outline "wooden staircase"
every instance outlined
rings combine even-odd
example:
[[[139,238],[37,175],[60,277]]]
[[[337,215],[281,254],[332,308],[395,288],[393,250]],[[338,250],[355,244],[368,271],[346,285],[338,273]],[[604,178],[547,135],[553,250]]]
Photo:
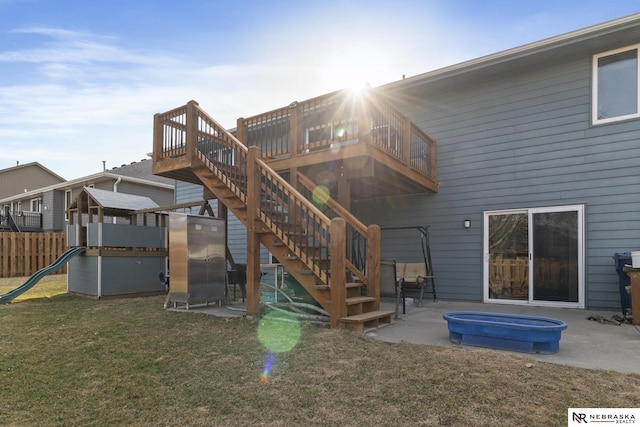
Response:
[[[260,277],[259,248],[261,243],[330,315],[331,327],[352,329],[359,331],[385,323],[390,323],[394,312],[380,310],[380,229],[377,225],[365,226],[329,197],[327,203],[335,213],[335,218],[329,218],[301,193],[313,192],[315,184],[302,174],[295,175],[300,192],[264,162],[259,147],[248,147],[208,116],[192,101],[183,107],[155,116],[154,141],[154,173],[202,184],[247,227],[247,315],[258,315],[260,308]],[[357,234],[366,262],[356,266],[347,251],[355,240],[347,238]]]

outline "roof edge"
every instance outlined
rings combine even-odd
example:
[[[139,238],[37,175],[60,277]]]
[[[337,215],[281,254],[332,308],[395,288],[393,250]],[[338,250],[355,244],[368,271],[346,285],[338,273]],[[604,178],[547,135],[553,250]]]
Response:
[[[65,182],[66,180],[61,176],[51,170],[40,163],[36,161],[32,162],[26,163],[6,168],[0,170],[0,173],[8,172],[12,170],[29,167],[32,166],[36,166],[53,176],[61,181]]]
[[[49,191],[70,186],[74,186],[85,181],[100,178],[107,178],[116,179],[121,178],[122,181],[125,181],[142,184],[154,187],[168,189],[174,189],[174,185],[161,183],[152,181],[105,172],[100,172],[95,174],[56,184],[22,193],[2,199],[0,199],[0,203],[10,202],[14,200],[29,197]]]
[[[487,67],[491,65],[530,55],[592,37],[599,34],[625,28],[625,27],[640,23],[640,12],[565,33],[523,45],[476,58],[400,80],[379,86],[380,89],[392,89],[396,87],[443,79],[456,75]]]

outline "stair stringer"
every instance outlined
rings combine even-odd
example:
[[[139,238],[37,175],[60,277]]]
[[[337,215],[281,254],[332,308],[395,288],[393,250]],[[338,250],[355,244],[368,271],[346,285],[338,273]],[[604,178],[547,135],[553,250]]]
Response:
[[[329,287],[327,283],[323,283],[321,278],[316,275],[302,260],[295,256],[294,252],[265,224],[261,221],[260,241],[280,262],[284,267],[327,312],[331,306]],[[203,168],[193,168],[193,172],[206,187],[241,221],[246,228],[248,224],[248,214],[246,204],[216,176],[217,175],[203,164]]]

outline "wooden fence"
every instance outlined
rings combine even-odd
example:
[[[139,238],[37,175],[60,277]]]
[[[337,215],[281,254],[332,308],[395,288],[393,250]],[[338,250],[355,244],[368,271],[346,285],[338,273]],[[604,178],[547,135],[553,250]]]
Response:
[[[500,254],[496,257],[490,259],[489,266],[489,286],[494,298],[498,298],[502,297],[507,298],[520,298],[528,296],[528,260],[526,257],[508,258],[503,258]]]
[[[32,233],[24,232],[20,233],[8,232],[0,232],[0,278],[29,276],[33,274],[37,271],[49,265],[67,249],[66,240],[66,235],[64,232],[52,233]],[[66,274],[66,267],[63,267],[55,273],[58,274]]]
[[[526,256],[509,258],[499,255],[490,259],[489,264],[489,285],[492,297],[501,298],[527,298],[529,293],[529,262]],[[533,263],[534,270],[533,275],[536,295],[541,296],[545,293],[549,295],[558,295],[567,296],[571,283],[577,283],[577,260],[573,270],[566,260],[546,259],[542,258]]]

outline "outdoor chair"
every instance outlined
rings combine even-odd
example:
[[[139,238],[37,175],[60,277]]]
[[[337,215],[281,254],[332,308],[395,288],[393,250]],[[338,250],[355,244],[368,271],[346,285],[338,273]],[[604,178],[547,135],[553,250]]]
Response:
[[[233,285],[233,298],[235,298],[236,284],[240,287],[242,298],[242,302],[245,302],[246,294],[246,264],[235,264],[233,270],[228,270],[227,273],[228,285]]]
[[[420,262],[416,263],[396,263],[396,278],[399,291],[403,300],[403,308],[407,289],[414,289],[419,290],[419,295],[418,306],[420,306],[425,292],[431,292],[433,295],[433,300],[436,301],[436,296],[435,285],[433,279],[433,275],[428,274],[426,263]]]

